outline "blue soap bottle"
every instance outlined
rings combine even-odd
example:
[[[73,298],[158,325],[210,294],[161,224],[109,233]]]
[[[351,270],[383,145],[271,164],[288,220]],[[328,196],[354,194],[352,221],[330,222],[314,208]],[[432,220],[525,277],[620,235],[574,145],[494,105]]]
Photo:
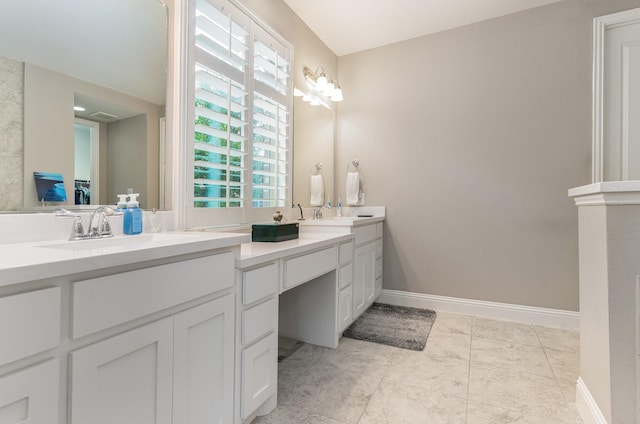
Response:
[[[124,210],[124,215],[123,219],[124,223],[124,229],[123,227],[124,234],[130,235],[135,234],[140,234],[142,231],[142,211],[139,207],[137,199],[138,193],[133,193],[129,195],[129,201],[127,204],[127,209]]]

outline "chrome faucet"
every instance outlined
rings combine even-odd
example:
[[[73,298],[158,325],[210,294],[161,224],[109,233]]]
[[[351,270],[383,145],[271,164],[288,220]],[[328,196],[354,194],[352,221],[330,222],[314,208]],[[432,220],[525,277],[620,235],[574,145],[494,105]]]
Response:
[[[330,201],[327,205],[322,206],[315,208],[314,209],[314,219],[321,219],[322,217],[322,209],[325,208],[330,209],[332,208],[331,203]]]
[[[98,238],[113,237],[108,218],[108,216],[112,216],[118,214],[110,206],[100,206],[92,213],[89,224],[88,238]]]
[[[108,216],[118,215],[122,214],[107,206],[99,206],[92,214],[89,223],[89,231],[85,234],[82,222],[82,217],[77,214],[72,214],[69,210],[62,208],[56,209],[55,213],[57,217],[68,218],[73,218],[74,220],[71,233],[69,240],[80,240],[100,238],[113,237],[109,223]]]

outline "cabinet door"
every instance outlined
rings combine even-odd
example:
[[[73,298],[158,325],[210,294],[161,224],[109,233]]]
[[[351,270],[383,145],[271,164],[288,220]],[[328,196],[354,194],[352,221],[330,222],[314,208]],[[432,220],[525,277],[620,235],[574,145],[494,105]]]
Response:
[[[275,394],[277,386],[277,359],[278,351],[277,334],[273,333],[260,341],[249,347],[242,352],[241,412],[241,418],[244,420],[249,416],[272,395]]]
[[[201,423],[218,424],[232,423],[233,419],[234,309],[234,298],[231,294],[191,309],[177,315],[174,321],[174,399],[173,422],[183,424],[197,424]]]
[[[73,424],[171,424],[172,393],[173,333],[173,318],[166,318],[80,349],[71,353],[71,415]]]
[[[54,424],[58,419],[59,391],[59,362],[57,359],[48,361],[0,378],[0,423]]]
[[[339,326],[338,331],[341,332],[345,330],[352,322],[352,288],[353,287],[349,286],[339,291],[339,295],[338,312],[339,313],[338,326]]]
[[[375,297],[375,243],[370,243],[354,249],[354,267],[353,294],[353,318],[354,320],[371,305]]]

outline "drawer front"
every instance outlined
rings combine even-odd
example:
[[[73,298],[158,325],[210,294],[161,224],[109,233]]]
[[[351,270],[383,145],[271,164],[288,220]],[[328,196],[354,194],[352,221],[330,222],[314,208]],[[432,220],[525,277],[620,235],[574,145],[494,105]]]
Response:
[[[273,334],[248,348],[242,351],[241,358],[241,365],[242,369],[241,376],[241,417],[243,420],[250,416],[258,408],[271,396],[276,393],[277,385],[278,344],[277,335]]]
[[[278,289],[278,265],[274,263],[267,266],[244,272],[243,271],[242,301],[244,305],[248,305],[269,296],[277,293]]]
[[[349,242],[341,244],[340,243],[339,250],[339,262],[340,264],[344,264],[348,262],[351,262],[353,257],[353,243],[354,242],[350,241]]]
[[[339,300],[338,311],[339,309],[338,330],[341,332],[345,330],[352,322],[352,292],[351,288],[347,288],[339,291]]]
[[[233,252],[227,252],[215,255],[163,265],[81,281],[73,284],[73,338],[77,338],[130,321],[144,316],[215,292],[233,286],[235,269]]]
[[[353,268],[351,263],[348,264],[341,267],[340,266],[339,275],[339,285],[340,289],[342,289],[347,286],[351,284],[353,279]]]
[[[376,237],[376,225],[372,224],[364,226],[360,227],[357,227],[354,229],[356,245],[360,245],[367,242],[374,240]]]
[[[60,372],[59,359],[54,359],[0,378],[0,423],[52,423],[57,421],[59,406],[59,378]]]
[[[284,288],[288,289],[322,275],[336,268],[337,254],[337,247],[333,247],[284,261]]]
[[[0,298],[0,339],[2,343],[0,350],[0,365],[4,364],[56,347],[60,340],[60,330],[61,296],[59,287],[49,288]]]
[[[251,308],[242,312],[242,344],[245,345],[254,341],[266,334],[276,329],[277,325],[278,306],[277,299],[274,298],[266,302]]]

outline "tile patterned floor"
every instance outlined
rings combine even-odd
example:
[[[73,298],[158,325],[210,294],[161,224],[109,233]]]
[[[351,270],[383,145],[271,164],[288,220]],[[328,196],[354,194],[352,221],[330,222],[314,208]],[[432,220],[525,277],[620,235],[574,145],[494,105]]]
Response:
[[[438,313],[425,350],[417,352],[343,338],[338,348],[334,350],[307,344],[279,365],[278,408],[267,416],[257,418],[253,424],[437,424],[441,423],[468,424],[577,424],[582,422],[575,406],[575,384],[579,371],[579,332],[444,313]]]

